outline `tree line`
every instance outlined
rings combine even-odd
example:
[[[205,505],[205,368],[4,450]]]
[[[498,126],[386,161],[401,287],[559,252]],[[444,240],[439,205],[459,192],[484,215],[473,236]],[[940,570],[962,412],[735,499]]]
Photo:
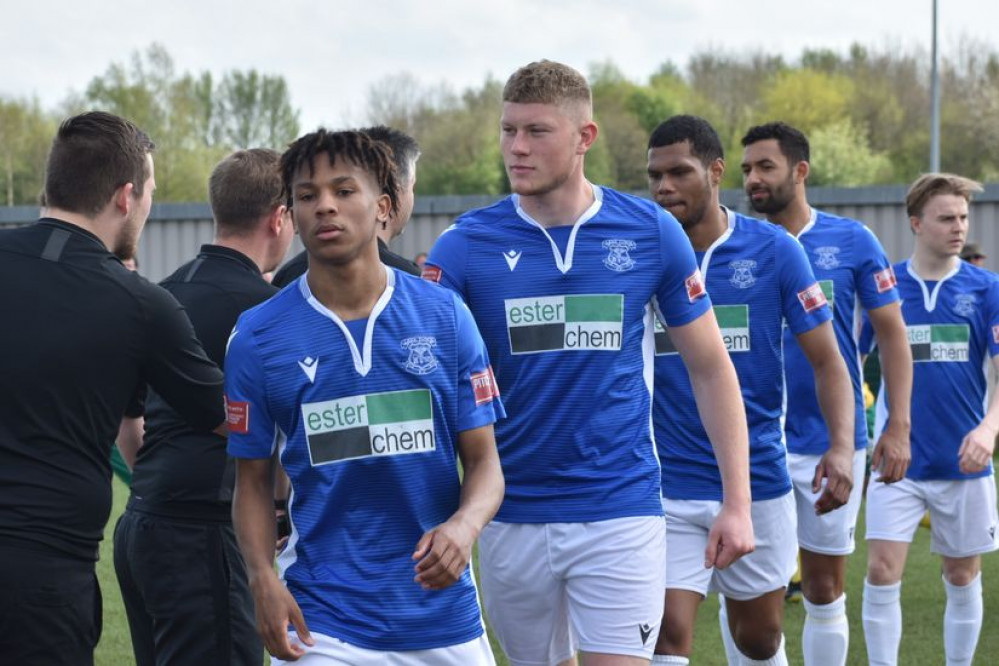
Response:
[[[806,49],[793,61],[762,52],[700,51],[682,68],[667,60],[646,82],[632,81],[612,62],[593,63],[587,73],[593,90],[595,118],[602,133],[586,159],[589,178],[627,191],[645,188],[645,148],[648,135],[661,120],[680,112],[706,117],[718,131],[730,159],[723,187],[739,187],[740,137],[750,125],[780,118],[806,132],[812,144],[812,185],[853,186],[910,182],[927,168],[930,137],[930,57],[923,48],[867,47],[856,44],[843,54],[827,49]],[[46,150],[60,118],[85,109],[100,108],[129,118],[148,131],[157,144],[158,201],[205,201],[207,178],[216,161],[233,149],[260,145],[280,150],[300,133],[300,117],[283,76],[234,69],[216,79],[209,73],[178,73],[166,48],[156,44],[94,77],[83,91],[70,93],[58,109],[42,109],[37,101],[0,97],[0,159],[4,204],[23,204],[38,201]],[[405,71],[377,81],[368,90],[365,124],[388,124],[416,136],[423,150],[417,185],[418,194],[500,194],[508,188],[497,139],[503,82],[488,76],[480,85],[457,91],[445,83],[425,85]],[[999,181],[999,52],[989,44],[967,41],[941,61],[941,168],[981,180]]]

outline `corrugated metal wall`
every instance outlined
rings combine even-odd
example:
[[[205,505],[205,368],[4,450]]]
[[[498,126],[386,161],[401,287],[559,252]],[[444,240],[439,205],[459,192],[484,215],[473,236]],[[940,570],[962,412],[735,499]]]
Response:
[[[140,242],[139,260],[142,273],[152,280],[160,280],[195,255],[200,245],[211,241],[213,233],[210,210],[207,204],[155,204]],[[912,238],[903,204],[906,186],[884,186],[861,188],[811,188],[808,193],[811,204],[833,213],[862,220],[878,235],[891,260],[896,261],[908,256],[912,249]],[[429,250],[440,233],[459,215],[469,209],[487,205],[498,198],[488,196],[421,197],[416,203],[413,216],[404,234],[393,242],[393,250],[410,259],[420,252]],[[999,184],[991,184],[976,198],[971,211],[972,224],[970,238],[980,243],[989,257],[988,267],[999,271]],[[0,227],[31,223],[39,212],[35,206],[0,208]],[[749,213],[746,199],[741,190],[727,190],[722,193],[722,203],[741,211]],[[302,248],[296,239],[289,256]]]

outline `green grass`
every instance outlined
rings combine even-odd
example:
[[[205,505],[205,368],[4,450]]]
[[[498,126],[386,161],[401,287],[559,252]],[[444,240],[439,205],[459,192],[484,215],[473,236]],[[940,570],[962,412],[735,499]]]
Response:
[[[935,665],[943,663],[942,622],[945,598],[940,575],[939,558],[929,553],[929,531],[920,528],[911,549],[902,589],[904,631],[899,662],[908,666]],[[101,549],[98,573],[104,597],[104,624],[103,635],[96,654],[96,665],[101,666],[125,666],[134,664],[126,619],[113,569],[111,542],[114,525],[127,500],[127,488],[116,478],[114,484],[114,506]],[[999,555],[983,556],[983,576],[985,595],[985,621],[974,664],[982,666],[993,663],[999,652],[999,632],[995,631],[995,619],[999,611]],[[862,588],[866,564],[866,545],[861,537],[856,553],[850,558],[848,570],[848,613],[850,622],[851,642],[848,664],[866,664],[861,617]],[[702,605],[696,629],[694,659],[699,666],[725,665],[725,660],[717,622],[717,600],[710,598]],[[804,609],[800,603],[786,605],[785,630],[789,663],[802,664],[800,648]],[[498,666],[508,664],[494,641]],[[862,510],[857,534],[864,535]]]

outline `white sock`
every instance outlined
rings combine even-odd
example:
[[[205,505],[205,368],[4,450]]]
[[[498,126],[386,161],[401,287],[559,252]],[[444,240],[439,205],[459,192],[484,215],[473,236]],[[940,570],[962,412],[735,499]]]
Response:
[[[689,666],[689,659],[686,657],[671,655],[664,655],[654,654],[652,660],[652,664],[661,664],[675,666]]]
[[[731,633],[727,615],[727,609],[725,597],[719,593],[719,621],[721,634],[729,666],[739,666],[742,656],[737,647]]]
[[[981,573],[979,573],[972,582],[964,586],[953,585],[944,580],[947,599],[944,621],[944,641],[947,666],[971,666],[983,622],[983,607]]]
[[[863,596],[862,613],[863,625],[867,648],[868,658],[870,666],[893,666],[897,665],[899,647],[902,634],[902,611],[900,601],[900,592],[901,582],[890,585],[874,585],[865,579]]]
[[[788,662],[786,657],[784,636],[782,635],[779,647],[776,653],[768,659],[762,660],[754,660],[749,658],[741,654],[741,666],[788,666]]]
[[[818,605],[810,603],[807,598],[803,600],[806,612],[806,618],[803,631],[802,648],[805,666],[845,666],[849,642],[849,627],[846,612],[846,595],[844,594],[830,604]]]

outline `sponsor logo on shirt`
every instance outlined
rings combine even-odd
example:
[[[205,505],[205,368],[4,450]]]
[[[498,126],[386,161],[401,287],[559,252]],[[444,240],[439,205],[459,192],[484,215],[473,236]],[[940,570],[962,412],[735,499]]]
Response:
[[[814,251],[816,255],[815,265],[826,270],[831,270],[839,266],[840,263],[836,255],[840,252],[840,248],[835,246],[818,247]]]
[[[503,253],[504,258],[511,272],[515,269],[522,255],[522,252],[511,249]]]
[[[830,310],[834,310],[835,293],[834,280],[819,280],[818,283],[827,301]]]
[[[878,293],[883,293],[895,287],[897,283],[893,268],[890,266],[883,270],[875,273],[874,278]]]
[[[436,450],[431,394],[428,389],[410,390],[353,396],[321,402],[302,404],[303,423],[312,467],[353,459],[421,453]]]
[[[740,289],[745,289],[750,287],[755,283],[756,279],[752,272],[757,267],[757,262],[749,259],[743,259],[730,262],[729,267],[733,269],[733,274],[730,279],[730,283],[734,286]]]
[[[914,362],[965,362],[969,360],[970,327],[966,324],[930,324],[907,326],[907,332]]]
[[[608,254],[603,263],[609,269],[616,272],[625,272],[635,268],[635,262],[631,257],[628,252],[637,249],[637,245],[634,241],[623,239],[609,239],[603,241],[602,247],[608,250]]]
[[[696,269],[694,273],[687,277],[684,282],[689,301],[692,303],[706,294],[706,289],[699,269]]]
[[[482,405],[490,402],[500,395],[491,365],[481,372],[472,374],[471,381],[476,405]]]
[[[797,294],[799,300],[806,313],[810,313],[818,309],[827,304],[827,300],[820,283],[816,283]]]
[[[435,283],[439,283],[442,276],[442,269],[439,267],[425,264],[422,271],[421,276],[424,279]]]
[[[432,350],[436,345],[436,338],[431,336],[416,336],[401,340],[401,346],[409,352],[408,356],[404,363],[404,367],[408,372],[418,375],[426,375],[435,371],[439,364]]]
[[[227,396],[224,396],[224,400],[226,415],[226,422],[227,428],[230,433],[245,434],[249,433],[249,403],[244,401],[230,401]]]
[[[976,297],[972,294],[959,294],[955,296],[954,312],[960,316],[966,317],[970,317],[974,315],[976,311]]]
[[[714,305],[713,308],[726,349],[731,353],[751,351],[751,346],[749,306],[745,304],[737,305]],[[654,326],[655,338],[655,355],[670,355],[678,353],[668,334],[667,328],[656,317]]]
[[[565,295],[510,299],[505,301],[506,321],[512,354],[519,354],[552,351],[603,350],[616,351],[621,350],[623,331],[623,294],[597,294],[593,295]]]

